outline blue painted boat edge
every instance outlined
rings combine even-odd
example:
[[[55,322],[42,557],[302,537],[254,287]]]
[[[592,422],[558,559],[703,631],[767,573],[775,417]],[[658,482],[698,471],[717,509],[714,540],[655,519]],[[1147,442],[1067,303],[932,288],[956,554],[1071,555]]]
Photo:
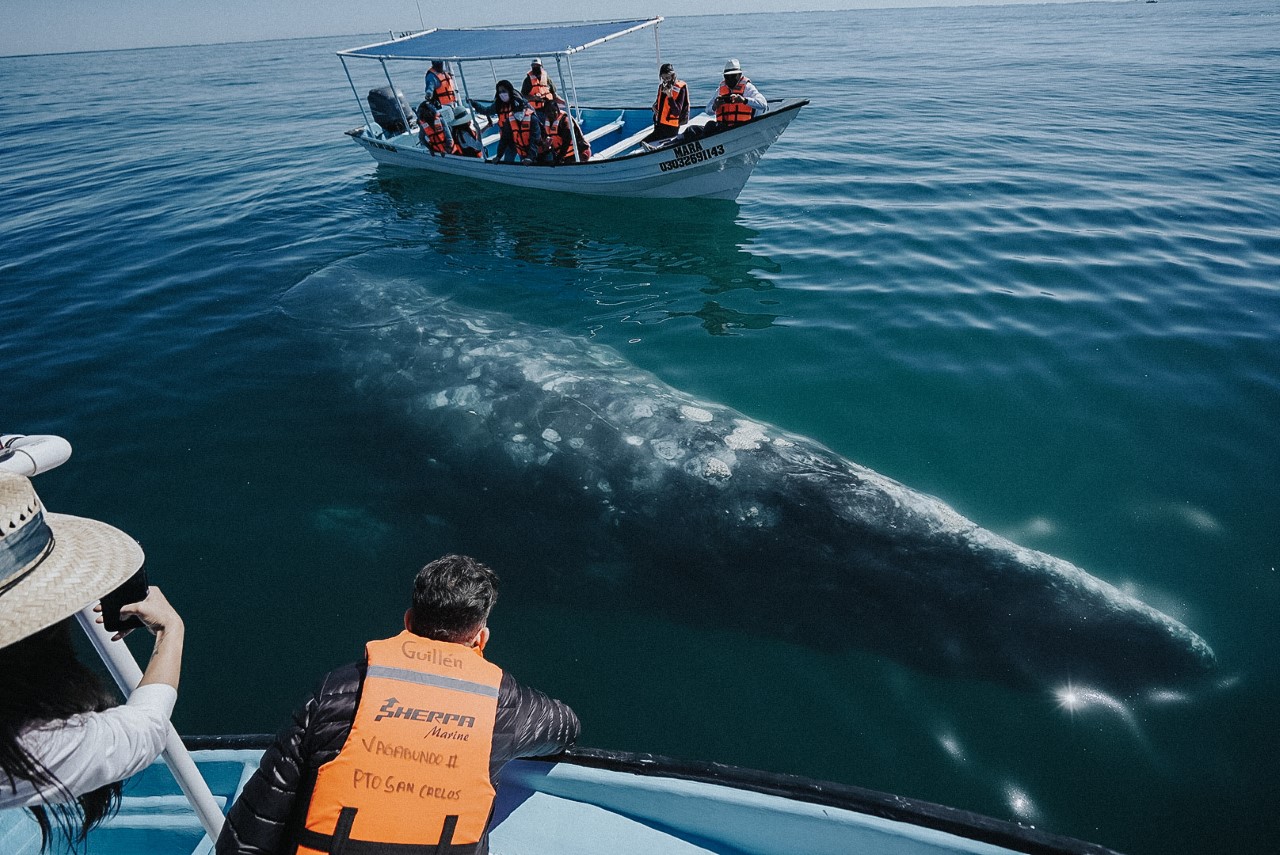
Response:
[[[956,808],[850,785],[705,761],[687,761],[652,754],[574,747],[560,754],[541,758],[529,758],[529,762],[563,763],[609,771],[653,777],[663,777],[715,785],[853,811],[891,821],[907,823],[1033,855],[1120,855],[1114,849]],[[186,736],[182,739],[190,750],[265,750],[275,738],[269,734]]]
[[[736,127],[742,128],[752,124],[759,124],[770,123],[779,116],[799,110],[810,103],[810,99],[778,99],[771,102],[769,110]],[[610,158],[608,162],[618,162],[638,158],[669,153],[669,149],[656,149],[652,151],[641,151]],[[708,139],[713,139],[716,135],[698,138],[699,142]],[[787,118],[788,126],[795,117]]]

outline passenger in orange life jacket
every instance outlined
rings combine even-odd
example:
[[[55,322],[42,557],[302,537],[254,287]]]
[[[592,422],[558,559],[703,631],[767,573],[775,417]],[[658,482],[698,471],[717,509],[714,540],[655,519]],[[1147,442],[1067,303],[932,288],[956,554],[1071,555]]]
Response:
[[[229,813],[215,850],[220,855],[316,855],[320,853],[399,852],[484,855],[498,772],[512,758],[556,754],[574,742],[579,732],[578,718],[566,705],[520,683],[483,656],[491,634],[486,622],[497,595],[497,577],[490,568],[471,558],[451,554],[425,565],[415,579],[411,605],[403,617],[404,631],[390,638],[368,642],[363,660],[330,672],[264,756]]]
[[[652,131],[643,141],[649,142],[676,137],[680,127],[687,123],[689,118],[689,97],[687,84],[677,78],[673,66],[669,63],[663,63],[659,71],[660,83],[653,107],[654,126]]]
[[[584,162],[590,159],[591,149],[579,125],[570,114],[562,109],[556,100],[547,100],[539,110],[543,123],[544,135],[542,149],[539,154],[539,162],[557,164]],[[579,151],[575,161],[575,143]]]
[[[454,116],[450,124],[453,138],[459,154],[470,157],[483,157],[483,144],[481,140],[481,133],[471,111],[461,104],[454,106]]]
[[[514,162],[518,155],[514,139],[514,119],[523,113],[526,103],[522,97],[515,93],[514,88],[510,82],[504,79],[496,82],[494,100],[488,104],[471,99],[470,104],[477,113],[488,116],[498,125],[500,133],[496,157],[499,162]]]
[[[743,73],[738,59],[728,59],[723,71],[723,81],[705,110],[715,116],[715,128],[708,126],[708,132],[727,129],[746,122],[767,110],[767,101]]]
[[[424,75],[425,100],[429,102],[436,107],[453,104],[457,99],[457,95],[453,77],[445,68],[442,60],[433,60],[429,71]]]
[[[437,110],[424,100],[417,108],[417,116],[419,123],[419,143],[435,154],[445,155],[458,153],[448,122],[453,118],[453,107],[445,106]]]
[[[543,67],[539,57],[532,60],[531,67],[522,84],[521,95],[527,100],[557,98],[557,93],[549,75]]]
[[[545,124],[540,111],[545,102],[541,99],[531,97],[523,110],[517,115],[513,113],[509,120],[511,125],[513,142],[522,163],[529,164],[540,162],[547,145]]]

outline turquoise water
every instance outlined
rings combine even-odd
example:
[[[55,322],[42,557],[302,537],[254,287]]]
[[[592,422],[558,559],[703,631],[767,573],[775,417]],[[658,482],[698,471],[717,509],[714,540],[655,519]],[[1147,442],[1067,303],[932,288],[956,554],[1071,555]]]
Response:
[[[767,96],[814,100],[765,158],[737,203],[642,203],[562,198],[417,177],[376,166],[341,133],[360,119],[335,52],[377,36],[0,59],[0,430],[66,435],[77,448],[72,462],[36,483],[50,507],[113,521],[143,542],[152,574],[187,614],[192,638],[177,722],[183,733],[275,730],[323,670],[355,656],[364,638],[395,630],[413,569],[442,550],[469,550],[495,563],[505,579],[491,655],[521,677],[571,702],[585,720],[584,743],[796,772],[958,805],[1141,854],[1275,849],[1278,556],[1280,353],[1280,14],[1272,2],[1167,2],[902,10],[667,20],[661,50],[703,100],[724,57],[704,53],[715,30]],[[605,344],[675,387],[802,435],[949,504],[984,527],[1077,564],[1184,622],[1211,643],[1222,666],[1214,684],[1151,698],[1100,698],[1067,710],[1055,694],[923,674],[867,652],[839,650],[840,625],[813,625],[806,647],[733,629],[732,602],[697,618],[607,601],[608,577],[541,535],[537,509],[487,508],[484,496],[443,493],[417,433],[343,365],[347,340],[316,329],[288,292],[341,261],[362,270],[361,283],[406,276],[423,294]],[[590,52],[573,66],[585,99],[648,103],[654,42],[642,36]],[[803,623],[804,602],[778,604]]]

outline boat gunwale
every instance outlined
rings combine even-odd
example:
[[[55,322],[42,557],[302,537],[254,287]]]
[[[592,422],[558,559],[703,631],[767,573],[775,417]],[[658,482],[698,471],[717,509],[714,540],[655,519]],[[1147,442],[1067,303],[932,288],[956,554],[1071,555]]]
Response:
[[[780,106],[775,110],[769,109],[741,124],[718,132],[709,136],[699,137],[688,142],[700,142],[705,139],[714,139],[728,133],[757,124],[762,124],[767,120],[790,111],[797,110],[809,104],[809,99],[779,99]],[[673,150],[675,146],[664,146],[647,151],[639,151],[594,161],[598,164],[619,162],[655,154],[663,154]],[[590,165],[593,161],[588,160],[581,163],[565,164],[533,164],[546,166],[569,165],[577,166]]]
[[[493,159],[468,158],[458,155],[449,155],[455,158],[482,163],[491,166],[529,168],[597,167],[639,158],[670,153],[675,146],[665,146],[646,151],[639,151],[602,159],[590,159],[582,162],[548,163],[504,162]],[[770,109],[744,123],[708,136],[699,137],[688,142],[700,142],[717,138],[754,125],[763,124],[769,120],[785,113],[798,110],[810,103],[809,99],[779,99],[780,106],[776,109]],[[368,131],[366,126],[345,133],[357,141],[364,139],[390,146],[394,137],[380,139],[375,136],[357,133],[361,130]],[[583,106],[583,110],[622,111],[648,109],[633,107],[607,107]],[[396,152],[419,150],[421,145],[395,147]],[[394,136],[406,136],[402,133]]]
[[[856,813],[930,829],[1032,855],[1119,855],[1116,851],[1100,845],[963,809],[852,785],[707,761],[683,760],[662,755],[573,746],[558,754],[542,757],[519,758],[524,761],[551,764],[559,763],[650,777],[661,777],[714,785],[851,811]],[[189,750],[265,750],[276,740],[273,734],[244,734],[240,735],[194,735],[181,737]]]

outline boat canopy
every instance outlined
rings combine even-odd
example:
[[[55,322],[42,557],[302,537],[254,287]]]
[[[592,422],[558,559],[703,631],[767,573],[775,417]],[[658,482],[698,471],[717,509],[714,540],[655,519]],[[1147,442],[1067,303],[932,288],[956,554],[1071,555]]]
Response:
[[[401,38],[339,52],[340,56],[360,57],[384,60],[442,60],[455,62],[529,57],[566,56],[633,32],[658,25],[664,18],[656,17],[648,19],[497,28],[493,27],[448,29],[436,28]]]

